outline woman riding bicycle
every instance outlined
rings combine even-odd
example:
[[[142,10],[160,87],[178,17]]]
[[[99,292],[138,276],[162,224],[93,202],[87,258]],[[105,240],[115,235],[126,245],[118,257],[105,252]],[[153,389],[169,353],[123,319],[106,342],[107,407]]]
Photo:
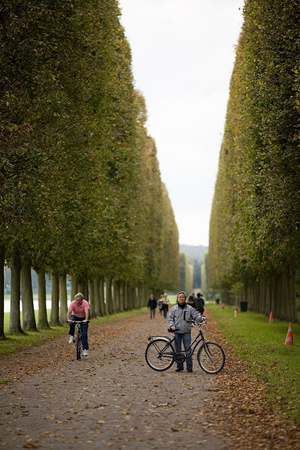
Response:
[[[67,320],[69,323],[69,336],[70,334],[69,342],[70,344],[74,342],[75,325],[74,321],[82,321],[81,329],[82,337],[83,356],[88,356],[88,330],[89,308],[89,304],[84,298],[82,293],[77,293],[74,298],[74,301],[71,302],[67,313]]]

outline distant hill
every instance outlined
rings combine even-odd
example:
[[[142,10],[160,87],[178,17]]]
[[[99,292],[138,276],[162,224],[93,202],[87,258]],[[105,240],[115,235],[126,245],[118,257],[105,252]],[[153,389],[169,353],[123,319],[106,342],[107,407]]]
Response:
[[[202,259],[204,256],[205,252],[209,251],[208,250],[208,247],[202,246],[188,246],[190,245],[181,244],[180,247],[180,252],[185,253],[190,256],[197,259]]]

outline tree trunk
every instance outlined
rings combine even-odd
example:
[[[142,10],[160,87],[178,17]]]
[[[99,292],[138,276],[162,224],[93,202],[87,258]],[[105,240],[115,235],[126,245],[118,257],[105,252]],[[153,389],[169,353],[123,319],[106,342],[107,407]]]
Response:
[[[23,333],[20,322],[20,277],[21,263],[19,251],[17,249],[13,249],[11,260],[11,290],[10,313],[10,318],[9,333]]]
[[[296,291],[296,285],[295,272],[293,269],[289,268],[288,272],[284,274],[283,275],[285,283],[286,288],[285,292],[286,291],[285,295],[286,299],[285,303],[286,305],[285,311],[286,311],[286,320],[289,322],[297,323],[297,314]]]
[[[143,299],[143,285],[141,284],[139,284],[137,290],[137,307],[140,308],[142,307]]]
[[[137,307],[137,302],[136,289],[134,285],[133,284],[131,291],[132,289],[132,309],[136,309]]]
[[[124,287],[124,309],[126,312],[129,308],[128,307],[128,282],[129,281],[125,280]]]
[[[33,299],[32,285],[31,272],[31,266],[28,262],[24,262],[21,269],[21,290],[22,308],[23,326],[23,330],[37,331],[35,317]]]
[[[149,296],[148,298],[148,287],[145,282],[144,284],[143,282],[143,301],[142,305],[143,307],[147,306],[148,300]]]
[[[95,315],[99,317],[103,315],[101,312],[100,295],[100,281],[99,279],[95,279],[94,282],[94,288],[95,306]]]
[[[45,274],[45,269],[43,268],[41,269],[37,269],[38,289],[38,328],[41,329],[49,328],[49,325],[47,317],[46,295]]]
[[[139,287],[139,296],[140,302],[139,300],[140,307],[144,307],[145,305],[145,284],[143,283],[141,283]]]
[[[145,285],[145,305],[143,305],[147,307],[148,303],[148,300],[150,296],[150,289],[148,285]]]
[[[84,285],[84,297],[86,300],[86,301],[90,302],[89,283],[87,280]]]
[[[71,301],[73,301],[75,296],[78,292],[78,280],[76,276],[77,275],[72,275],[71,278]]]
[[[90,318],[94,318],[96,317],[95,310],[95,297],[94,280],[90,280],[89,282],[90,290],[90,302],[89,300],[90,308]]]
[[[291,298],[292,320],[294,324],[298,322],[297,308],[296,291],[296,274],[294,270],[291,274],[290,280]]]
[[[108,314],[112,314],[112,301],[111,284],[111,279],[107,277],[105,277],[106,293],[106,306]]]
[[[60,307],[60,323],[62,324],[67,323],[67,316],[66,318],[68,308],[67,301],[67,291],[66,278],[66,274],[60,274],[59,277],[59,287]]]
[[[53,271],[51,275],[51,307],[50,324],[56,326],[60,325],[59,318],[59,273],[55,271]]]
[[[116,312],[120,312],[120,281],[114,281],[114,292],[115,304]]]
[[[132,308],[132,294],[131,285],[128,281],[127,284],[127,310],[131,310]]]
[[[100,279],[99,291],[100,297],[100,302],[101,312],[103,316],[108,315],[107,306],[106,301],[105,303],[104,286],[104,279],[102,276]]]
[[[278,299],[278,293],[276,277],[274,276],[272,276],[271,281],[271,287],[272,305],[271,309],[274,318],[278,318],[279,312],[278,313],[279,308]]]
[[[115,286],[113,280],[111,280],[111,303],[112,307],[111,312],[112,314],[116,313],[116,303],[115,290]]]
[[[5,253],[5,248],[4,246],[0,246],[0,340],[5,340],[6,338],[4,332],[4,273]]]
[[[119,299],[120,297],[120,310],[121,312],[124,311],[125,295],[125,283],[122,279],[120,282]]]
[[[78,281],[78,292],[82,293],[84,297],[85,301],[86,300],[85,295],[85,289],[86,291],[85,285],[85,281],[81,279],[79,280]]]
[[[278,276],[277,277],[277,286],[278,290],[279,312],[279,319],[282,320],[286,320],[285,317],[285,303],[286,299],[285,297],[285,293],[283,289],[282,275]]]

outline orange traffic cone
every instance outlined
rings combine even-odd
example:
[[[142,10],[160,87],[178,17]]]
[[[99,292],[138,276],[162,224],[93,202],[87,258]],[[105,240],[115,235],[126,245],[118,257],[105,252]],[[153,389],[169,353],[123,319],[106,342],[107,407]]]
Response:
[[[236,306],[234,316],[237,317],[238,315],[238,309]]]
[[[285,343],[287,345],[293,345],[293,336],[292,327],[292,323],[290,323],[289,326],[287,335]]]
[[[274,323],[273,320],[273,315],[271,311],[270,313],[269,320],[269,324],[273,324]]]

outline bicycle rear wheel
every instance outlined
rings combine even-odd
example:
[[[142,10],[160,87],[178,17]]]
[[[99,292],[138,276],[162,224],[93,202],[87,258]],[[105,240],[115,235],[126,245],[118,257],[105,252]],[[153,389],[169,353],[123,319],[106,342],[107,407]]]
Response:
[[[160,371],[164,371],[170,368],[174,362],[174,349],[172,345],[166,340],[162,339],[153,339],[148,345],[145,352],[145,358],[147,363],[153,370]]]
[[[80,360],[81,358],[81,351],[82,347],[81,336],[80,337],[77,333],[76,340],[76,350],[77,360]]]
[[[223,350],[220,345],[212,342],[204,342],[200,348],[197,354],[197,359],[200,366],[203,371],[209,374],[216,374],[220,372],[223,368],[225,363],[225,355]]]

